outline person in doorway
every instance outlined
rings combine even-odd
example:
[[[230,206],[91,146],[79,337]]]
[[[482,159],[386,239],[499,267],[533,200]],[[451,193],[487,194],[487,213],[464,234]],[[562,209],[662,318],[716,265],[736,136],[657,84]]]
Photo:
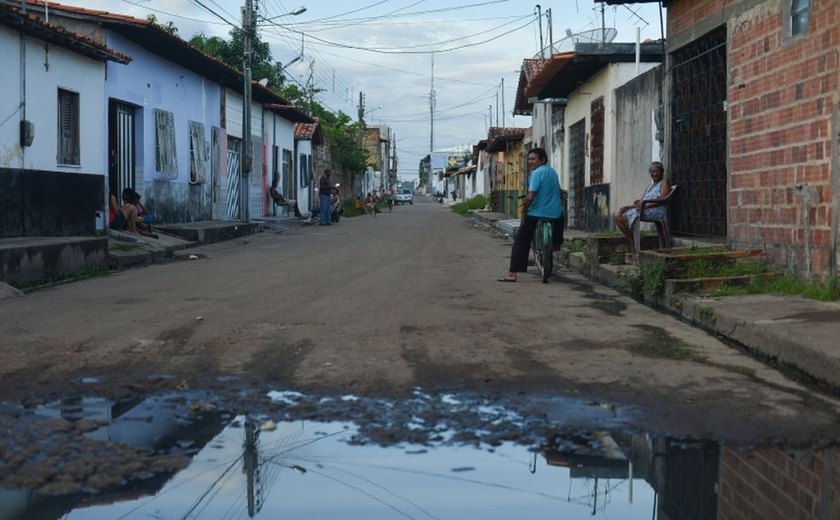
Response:
[[[137,233],[136,225],[137,219],[136,208],[131,205],[119,206],[115,195],[111,194],[109,198],[109,228],[118,231],[126,231],[130,233]]]
[[[653,201],[651,205],[647,205],[644,214],[646,218],[659,219],[664,218],[667,207],[664,202],[671,189],[669,182],[664,176],[664,167],[661,162],[655,161],[649,165],[649,171],[652,181],[645,191],[641,199],[636,200],[632,205],[622,207],[615,214],[615,224],[627,239],[629,243],[629,250],[631,257],[636,260],[638,253],[635,249],[635,244],[632,231],[632,227],[639,216],[642,201]]]
[[[278,205],[291,205],[293,209],[294,215],[297,219],[302,217],[296,200],[292,199],[287,199],[281,194],[277,188],[279,180],[275,178],[272,183],[269,189],[269,194],[273,202]]]
[[[333,188],[331,178],[331,173],[330,169],[325,169],[319,180],[319,192],[320,214],[319,225],[330,225],[331,223],[330,211],[331,203],[330,198]]]
[[[547,156],[545,150],[541,148],[534,148],[528,152],[527,163],[531,172],[528,183],[528,191],[523,202],[523,216],[511,250],[509,272],[497,280],[501,282],[517,282],[517,273],[527,271],[529,251],[536,229],[538,221],[548,219],[553,221],[552,235],[554,250],[558,249],[563,241],[563,212],[559,179],[556,171],[547,164]]]
[[[137,230],[142,234],[154,238],[158,238],[158,236],[154,231],[152,226],[153,218],[151,214],[146,207],[142,204],[140,194],[132,189],[129,189],[127,195],[127,202],[136,208],[137,220]]]

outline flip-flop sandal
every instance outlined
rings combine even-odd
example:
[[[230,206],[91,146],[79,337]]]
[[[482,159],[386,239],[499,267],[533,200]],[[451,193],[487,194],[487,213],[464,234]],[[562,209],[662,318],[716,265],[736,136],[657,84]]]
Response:
[[[516,281],[518,280],[509,278],[503,277],[497,279],[498,282],[509,282],[513,283],[518,282]]]

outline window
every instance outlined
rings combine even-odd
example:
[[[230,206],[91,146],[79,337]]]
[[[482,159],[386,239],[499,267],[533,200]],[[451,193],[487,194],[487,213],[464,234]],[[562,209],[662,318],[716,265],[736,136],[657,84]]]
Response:
[[[283,148],[282,153],[283,162],[282,167],[282,172],[283,178],[282,183],[284,191],[283,192],[285,196],[295,198],[296,190],[294,186],[294,178],[292,166],[293,158],[293,151]]]
[[[177,178],[177,167],[174,116],[171,112],[156,109],[154,112],[155,118],[155,147],[156,151],[155,160],[155,168],[159,175],[159,178],[172,180]]]
[[[272,148],[272,177],[271,181],[273,185],[275,182],[279,183],[280,179],[280,166],[279,161],[280,149],[276,144]]]
[[[299,154],[299,165],[300,183],[299,183],[301,187],[308,187],[311,183],[312,176],[311,171],[311,159],[309,155],[303,154]]]
[[[801,35],[807,32],[809,19],[809,0],[791,0],[791,35],[794,36]]]
[[[205,140],[205,129],[202,123],[193,121],[189,121],[190,143],[190,178],[189,182],[193,184],[205,183],[207,179],[207,148]]]
[[[58,91],[58,147],[57,162],[61,165],[80,165],[79,120],[79,95],[80,94],[60,89]]]

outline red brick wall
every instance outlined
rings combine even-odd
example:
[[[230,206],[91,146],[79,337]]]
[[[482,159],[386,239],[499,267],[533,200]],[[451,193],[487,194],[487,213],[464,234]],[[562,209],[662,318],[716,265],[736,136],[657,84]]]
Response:
[[[837,0],[811,0],[809,30],[802,38],[792,39],[785,36],[784,2],[780,0],[741,0],[741,9],[733,9],[733,0],[684,0],[671,3],[668,10],[668,35],[691,34],[699,23],[706,27],[727,24],[729,171],[730,179],[728,197],[729,216],[728,235],[733,247],[764,248],[772,261],[795,268],[799,273],[828,275],[832,218],[831,167],[832,137],[838,130],[831,125],[834,105],[840,98],[840,4]]]
[[[840,518],[840,453],[836,448],[810,451],[785,451],[773,448],[742,452],[737,448],[725,448],[721,449],[718,503],[718,518],[725,520],[798,520]]]

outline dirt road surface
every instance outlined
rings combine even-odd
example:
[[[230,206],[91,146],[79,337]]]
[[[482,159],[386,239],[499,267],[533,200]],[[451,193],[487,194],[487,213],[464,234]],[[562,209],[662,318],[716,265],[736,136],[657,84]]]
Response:
[[[562,268],[550,284],[541,284],[535,274],[527,274],[514,284],[494,281],[507,269],[509,243],[434,202],[419,197],[414,205],[396,207],[392,213],[346,219],[330,227],[308,226],[195,249],[201,259],[175,261],[41,290],[0,303],[0,377],[4,402],[39,402],[63,395],[84,393],[117,397],[183,387],[222,391],[230,388],[285,389],[325,393],[400,397],[420,388],[430,391],[466,391],[492,398],[511,396],[572,396],[634,409],[638,428],[687,435],[731,439],[782,437],[798,440],[838,438],[840,402],[804,387],[705,333]]]

